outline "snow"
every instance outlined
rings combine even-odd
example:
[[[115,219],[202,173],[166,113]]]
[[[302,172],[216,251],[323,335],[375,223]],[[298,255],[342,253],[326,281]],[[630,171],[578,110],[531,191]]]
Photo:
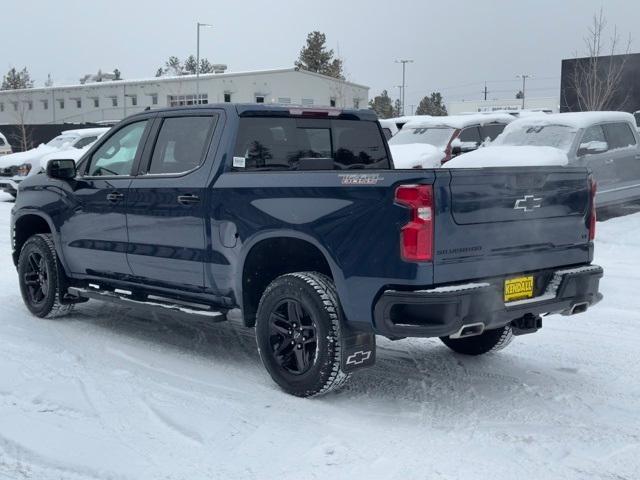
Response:
[[[608,122],[630,122],[635,125],[635,120],[632,114],[624,112],[610,111],[612,112],[605,111],[603,112],[585,112],[563,113],[529,116],[516,120],[505,128],[505,132],[511,129],[521,129],[525,127],[545,125],[562,125],[577,129],[586,128],[594,124]]]
[[[417,143],[411,144],[388,144],[392,155],[394,165],[396,169],[431,168],[439,168],[441,164],[441,160],[445,157],[445,153],[441,149],[429,144]]]
[[[514,146],[490,145],[456,157],[444,164],[444,168],[466,168],[499,167],[538,166],[566,166],[568,163],[568,156],[564,151],[554,147],[538,146]]]
[[[631,480],[640,476],[640,448],[639,425],[640,369],[638,316],[640,275],[640,213],[599,223],[595,260],[606,269],[601,286],[606,299],[587,313],[571,317],[549,316],[538,334],[519,337],[501,353],[472,358],[452,353],[436,339],[407,339],[393,342],[379,337],[376,367],[355,374],[344,390],[316,399],[299,399],[284,394],[274,385],[259,361],[252,332],[232,322],[213,324],[198,321],[187,323],[167,315],[151,317],[143,311],[94,301],[80,305],[71,317],[47,321],[31,316],[21,302],[7,234],[0,236],[0,301],[3,306],[0,325],[0,479],[73,480],[330,479],[512,479],[573,480],[614,478]],[[7,230],[11,197],[0,194],[0,230]]]
[[[426,116],[415,117],[404,125],[408,128],[450,127],[460,129],[474,125],[483,125],[496,122],[505,123],[510,123],[514,121],[514,116],[502,113],[478,113],[476,114],[467,114],[444,116]]]

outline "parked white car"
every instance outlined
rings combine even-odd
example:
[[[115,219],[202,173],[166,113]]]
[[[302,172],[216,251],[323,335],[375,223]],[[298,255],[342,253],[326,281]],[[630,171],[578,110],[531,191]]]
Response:
[[[389,144],[395,167],[400,168],[436,168],[453,158],[462,153],[474,150],[493,140],[504,130],[505,126],[516,120],[512,115],[506,114],[479,113],[475,114],[444,116],[416,116],[409,120],[398,133],[389,140]]]
[[[2,156],[7,155],[12,153],[12,148],[5,136],[1,133],[0,134],[0,156]]]
[[[46,165],[42,163],[43,158],[50,154],[62,151],[72,152],[91,144],[107,132],[110,128],[90,128],[64,131],[46,144],[42,144],[35,148],[24,152],[14,153],[0,157],[0,188],[11,195],[16,196],[19,183],[29,176],[37,173]],[[70,158],[68,154],[64,158]]]
[[[599,206],[610,206],[640,199],[640,138],[633,115],[623,112],[579,112],[527,117],[512,122],[490,146],[458,157],[447,164],[449,168],[470,168],[500,166],[583,166],[590,169],[597,183],[597,202]]]

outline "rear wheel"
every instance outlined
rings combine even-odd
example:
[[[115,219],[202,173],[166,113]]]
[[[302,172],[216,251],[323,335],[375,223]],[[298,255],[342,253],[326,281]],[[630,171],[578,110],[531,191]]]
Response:
[[[61,300],[66,288],[66,279],[59,263],[51,234],[38,234],[28,239],[21,250],[18,265],[19,282],[23,300],[30,312],[39,317],[54,318],[68,313],[72,310],[73,304],[63,304]]]
[[[326,393],[343,385],[349,375],[341,372],[341,311],[333,282],[326,276],[313,272],[300,272],[280,276],[268,286],[263,295],[258,308],[256,324],[256,337],[260,356],[265,367],[275,382],[285,391],[296,396],[305,397]]]
[[[458,353],[469,355],[480,355],[485,353],[498,351],[506,347],[513,339],[512,327],[508,325],[497,329],[487,330],[480,335],[458,339],[453,339],[449,337],[441,337],[441,341],[452,350]]]

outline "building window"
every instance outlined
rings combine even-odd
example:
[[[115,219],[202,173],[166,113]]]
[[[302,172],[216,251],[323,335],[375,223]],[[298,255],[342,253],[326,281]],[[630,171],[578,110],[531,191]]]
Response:
[[[5,109],[4,104],[5,103],[0,103],[0,112],[4,112]]]
[[[130,96],[131,100],[131,105],[133,106],[137,106],[138,102],[137,101],[137,95],[132,95]]]
[[[118,98],[116,97],[111,97],[112,108],[113,107],[117,107],[118,105]]]
[[[34,102],[30,101],[25,102],[27,103],[28,110],[33,110],[33,103]]]
[[[330,105],[331,107],[335,107],[336,105],[336,98],[330,98]]]
[[[44,110],[48,110],[48,101],[49,100],[45,99],[43,101],[42,99],[43,108]]]
[[[353,105],[354,109],[359,109],[360,107],[360,99],[356,98],[354,98],[353,101]]]
[[[265,101],[265,97],[261,95],[256,95],[255,98],[256,103],[264,103]]]
[[[291,102],[291,98],[289,97],[278,97],[278,103],[281,104],[290,104]]]
[[[65,106],[65,102],[64,99],[59,99],[58,101],[59,105],[59,109],[63,110]]]
[[[301,101],[302,106],[313,106],[314,104],[314,100],[312,99],[306,98],[302,98]]]
[[[75,98],[76,106],[78,109],[82,108],[82,100],[78,98],[76,100]]]
[[[156,94],[151,94],[151,101],[152,105],[157,105],[158,103],[158,95]]]
[[[18,111],[18,102],[12,102],[13,104],[14,111]]]
[[[225,103],[229,103],[233,100],[232,99],[231,93],[224,93],[224,101]]]
[[[195,105],[200,104],[208,104],[208,94],[199,94],[199,102],[196,95],[172,95],[168,96],[168,104],[170,107],[183,106]]]
[[[94,109],[95,108],[99,108],[99,99],[100,98],[97,97],[93,98]]]

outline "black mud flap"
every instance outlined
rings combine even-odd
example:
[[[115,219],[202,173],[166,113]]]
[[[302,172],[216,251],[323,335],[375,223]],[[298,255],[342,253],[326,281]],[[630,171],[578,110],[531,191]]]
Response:
[[[356,331],[343,325],[343,341],[344,347],[342,351],[341,366],[342,371],[347,373],[364,368],[373,366],[375,364],[376,348],[375,335],[369,332]]]

